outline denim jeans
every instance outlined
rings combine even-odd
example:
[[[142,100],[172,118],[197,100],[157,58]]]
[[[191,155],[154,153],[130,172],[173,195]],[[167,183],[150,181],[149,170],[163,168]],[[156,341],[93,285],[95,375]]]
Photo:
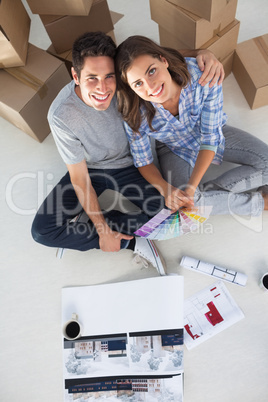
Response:
[[[47,246],[73,249],[84,251],[95,248],[99,249],[99,238],[95,228],[90,219],[86,222],[69,222],[76,216],[83,211],[70,180],[68,171],[44,201],[40,207],[34,219],[32,226],[32,235],[35,241]],[[110,189],[120,193],[139,208],[140,212],[131,212],[114,210],[113,205],[107,209],[107,212],[103,211],[104,216],[111,229],[122,233],[131,235],[141,226],[164,207],[164,199],[155,188],[148,183],[140,174],[138,170],[133,165],[129,167],[120,169],[88,169],[89,175],[93,186],[98,197],[102,194],[104,190]],[[127,240],[121,240],[121,248],[125,248],[128,242]]]
[[[225,139],[225,149],[223,157],[223,161],[234,163],[238,165],[224,173],[214,179],[200,185],[195,192],[195,206],[208,205],[213,206],[212,215],[223,215],[232,213],[240,215],[246,215],[257,216],[262,213],[264,206],[264,201],[262,195],[258,192],[251,191],[268,184],[268,145],[257,138],[239,129],[226,125],[222,128]],[[189,179],[193,169],[186,161],[176,155],[164,144],[156,142],[156,150],[160,167],[164,178],[174,186],[183,190]]]

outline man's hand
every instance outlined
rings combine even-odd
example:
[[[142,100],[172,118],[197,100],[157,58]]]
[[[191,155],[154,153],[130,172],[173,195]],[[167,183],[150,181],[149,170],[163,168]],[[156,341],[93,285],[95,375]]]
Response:
[[[199,80],[199,84],[203,86],[210,82],[209,87],[213,87],[217,82],[219,86],[222,83],[225,75],[223,65],[217,59],[212,52],[206,49],[198,50],[198,54],[196,57],[197,62],[200,69],[203,73]]]
[[[132,236],[127,235],[114,231],[110,230],[112,229],[108,229],[103,233],[99,233],[99,245],[101,250],[105,252],[116,252],[120,251],[121,247],[121,239],[130,240],[134,237]]]
[[[179,208],[183,207],[187,207],[190,208],[194,206],[194,201],[189,197],[185,191],[179,190],[179,189],[175,187],[170,185],[168,191],[168,192],[165,196],[165,205],[170,209],[172,213],[176,212]]]

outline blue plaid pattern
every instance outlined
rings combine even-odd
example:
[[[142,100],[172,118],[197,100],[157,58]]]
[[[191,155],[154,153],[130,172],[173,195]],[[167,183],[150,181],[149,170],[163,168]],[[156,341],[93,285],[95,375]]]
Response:
[[[198,83],[201,73],[194,58],[186,58],[188,69],[191,75],[191,82],[187,87],[182,89],[179,101],[179,120],[175,117],[160,104],[153,103],[156,111],[152,124],[155,131],[151,131],[144,116],[139,133],[134,133],[126,123],[124,123],[134,161],[135,166],[139,167],[147,165],[153,162],[153,157],[151,149],[151,145],[150,136],[161,142],[166,144],[174,153],[185,160],[193,167],[195,163],[200,147],[205,148],[216,147],[216,152],[212,163],[219,164],[222,162],[225,141],[222,132],[222,127],[226,122],[227,118],[226,114],[222,111],[223,101],[222,87],[216,84],[210,89],[208,84],[203,87]]]

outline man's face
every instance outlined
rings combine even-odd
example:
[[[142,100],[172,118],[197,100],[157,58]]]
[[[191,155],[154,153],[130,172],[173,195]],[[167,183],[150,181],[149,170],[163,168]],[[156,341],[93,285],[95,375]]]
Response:
[[[84,65],[79,79],[73,68],[71,69],[76,86],[76,93],[84,102],[84,103],[93,108],[100,111],[108,108],[115,93],[116,89],[116,84],[114,64],[114,60],[107,56],[101,56],[91,57],[85,57]]]

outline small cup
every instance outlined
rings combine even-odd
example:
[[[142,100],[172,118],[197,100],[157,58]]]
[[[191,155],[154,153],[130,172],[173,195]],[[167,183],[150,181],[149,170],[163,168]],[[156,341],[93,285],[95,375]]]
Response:
[[[80,337],[81,337],[81,325],[78,320],[78,315],[74,313],[73,312],[71,320],[67,321],[64,325],[63,330],[63,334],[66,339],[70,340],[74,340]]]
[[[263,290],[268,291],[268,272],[266,272],[262,277],[260,281],[260,286]]]

